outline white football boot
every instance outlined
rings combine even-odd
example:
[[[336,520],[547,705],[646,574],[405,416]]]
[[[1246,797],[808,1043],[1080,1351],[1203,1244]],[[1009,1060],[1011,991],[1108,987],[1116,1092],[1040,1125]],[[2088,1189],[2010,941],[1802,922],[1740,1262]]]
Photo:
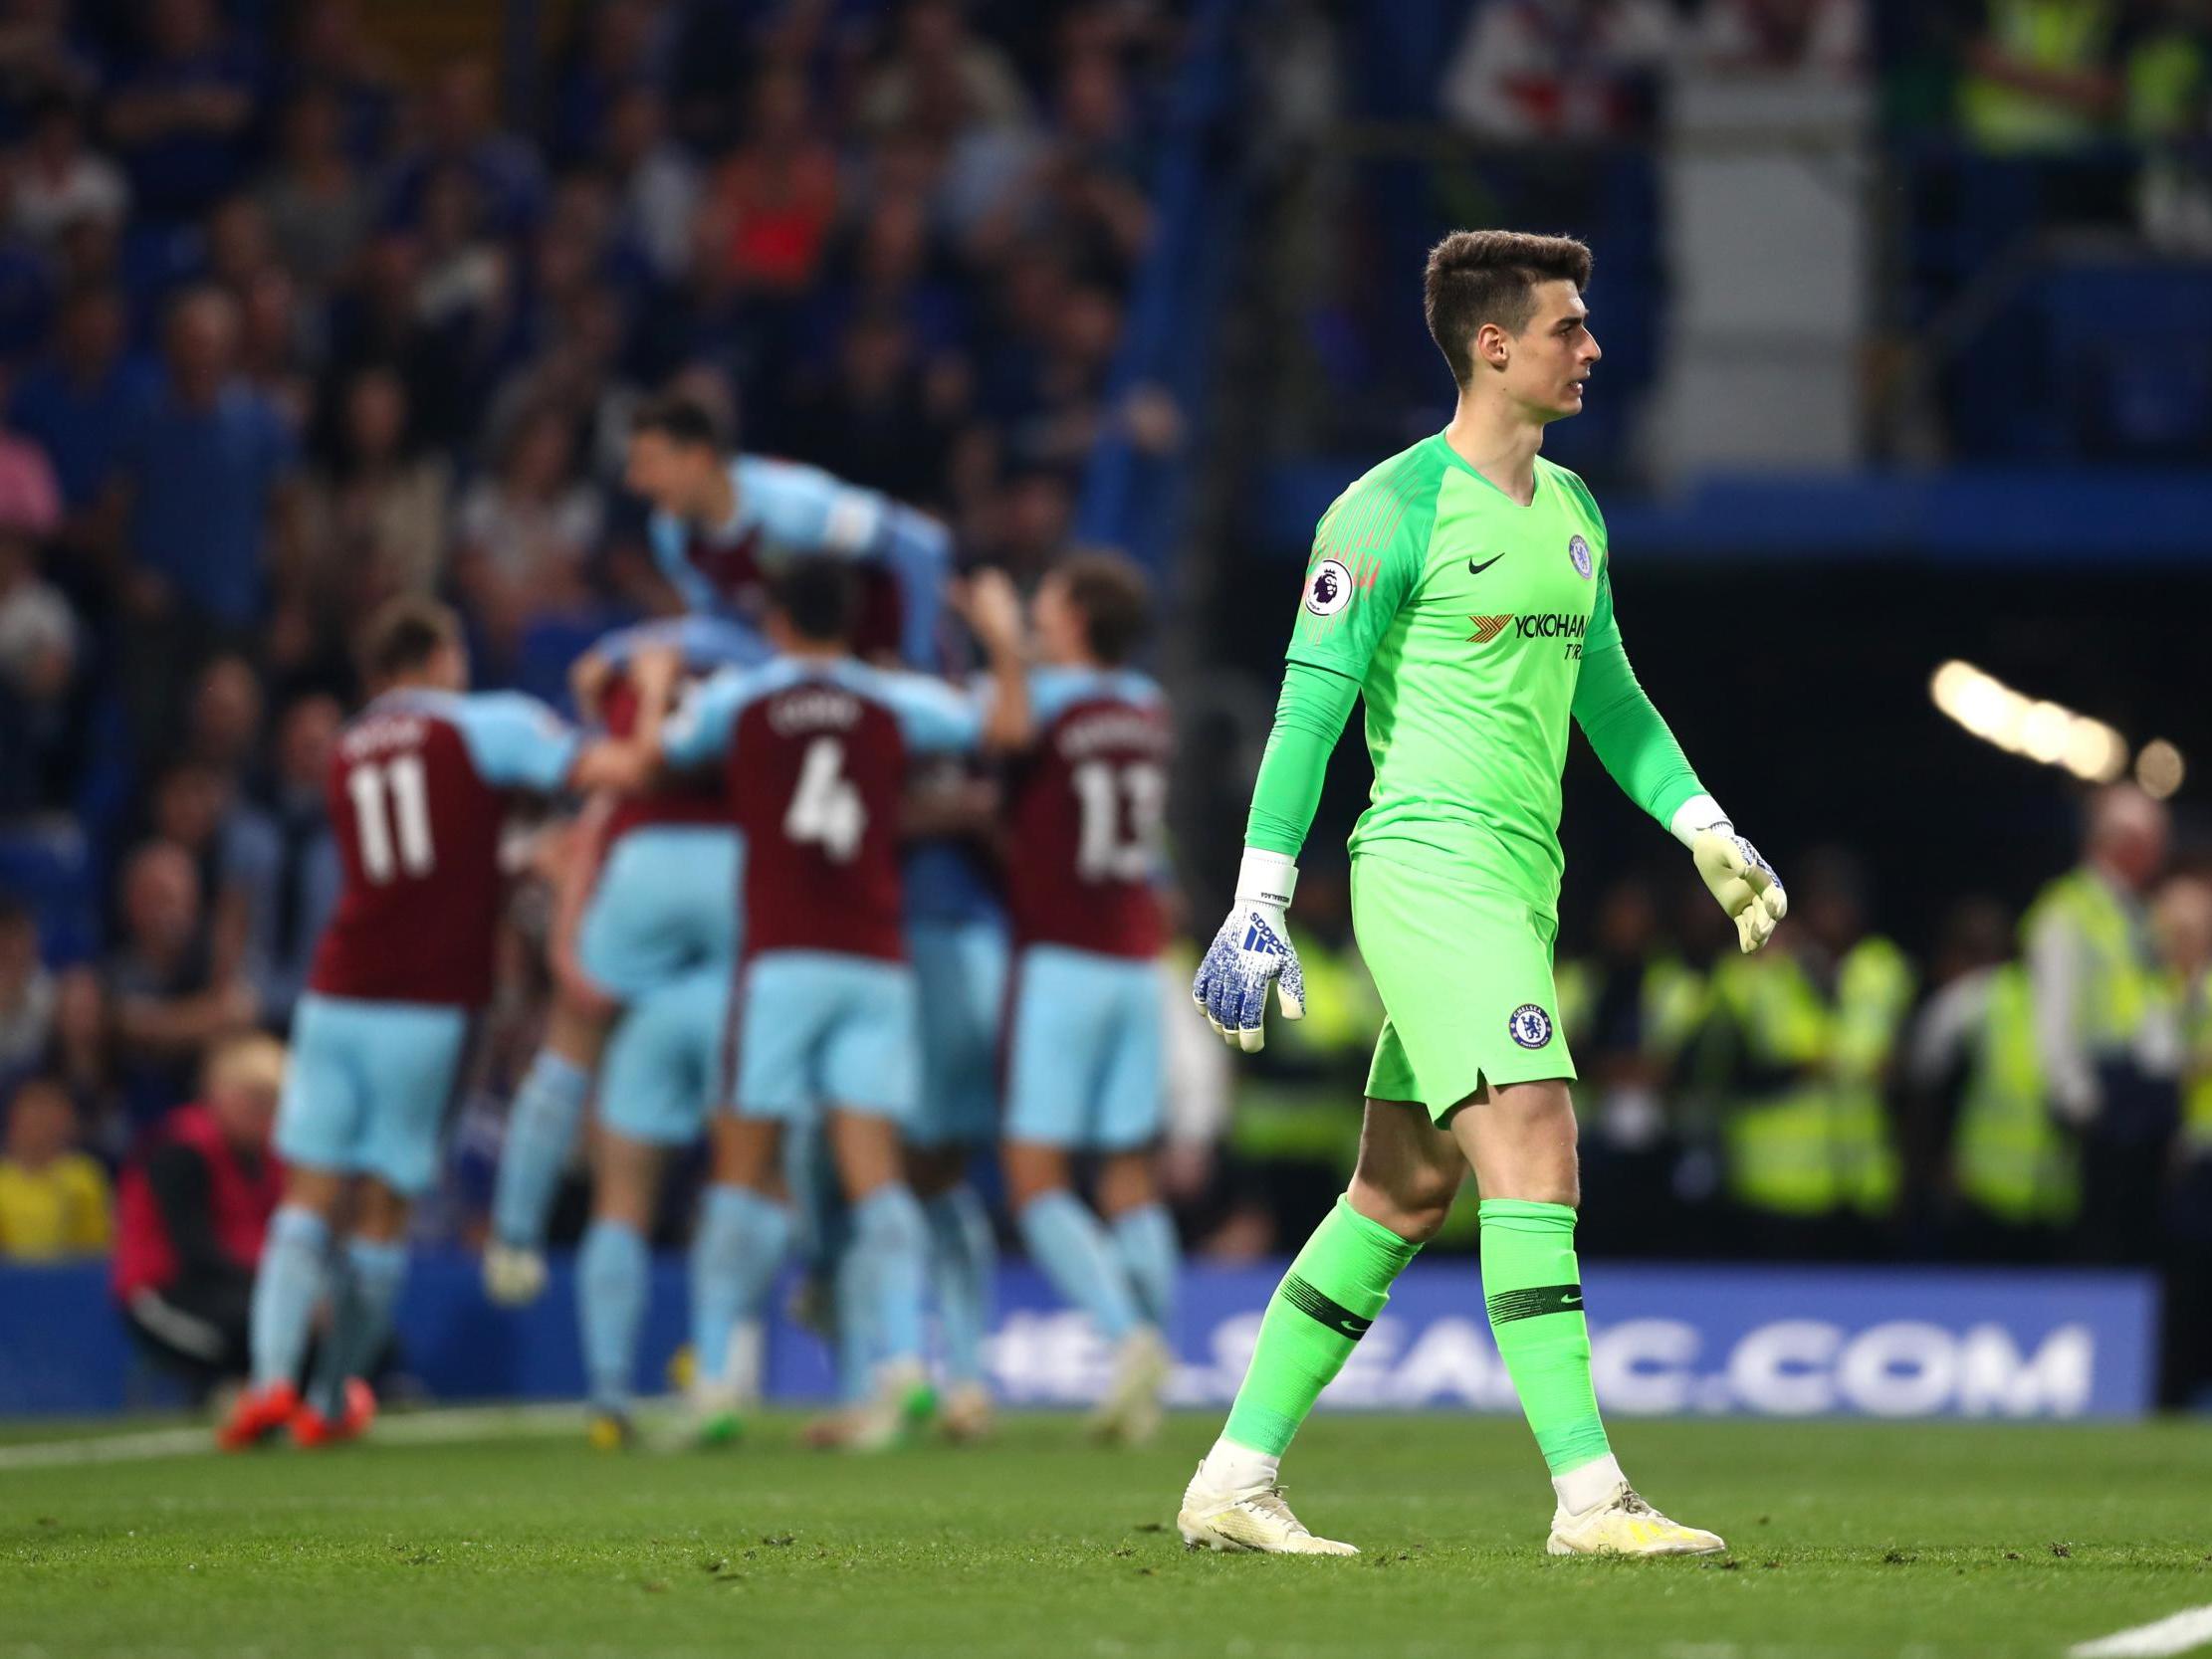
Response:
[[[1696,1555],[1722,1554],[1727,1547],[1714,1533],[1677,1524],[1659,1512],[1624,1482],[1606,1499],[1588,1509],[1572,1514],[1561,1508],[1556,1510],[1546,1549],[1551,1555],[1588,1555],[1636,1556]]]
[[[1161,1395],[1174,1372],[1174,1356],[1158,1330],[1148,1326],[1135,1329],[1116,1347],[1113,1371],[1107,1390],[1085,1424],[1090,1437],[1105,1442],[1134,1446],[1148,1443],[1160,1429],[1164,1414]]]
[[[1186,1490],[1176,1525],[1187,1548],[1231,1553],[1259,1553],[1333,1555],[1358,1555],[1356,1546],[1313,1535],[1292,1513],[1278,1484],[1256,1485],[1234,1490],[1216,1490],[1205,1487],[1203,1465]]]
[[[548,1271],[543,1254],[533,1249],[506,1245],[495,1241],[487,1245],[484,1256],[483,1275],[486,1294],[495,1305],[508,1308],[520,1308],[530,1305],[542,1295],[547,1283]]]

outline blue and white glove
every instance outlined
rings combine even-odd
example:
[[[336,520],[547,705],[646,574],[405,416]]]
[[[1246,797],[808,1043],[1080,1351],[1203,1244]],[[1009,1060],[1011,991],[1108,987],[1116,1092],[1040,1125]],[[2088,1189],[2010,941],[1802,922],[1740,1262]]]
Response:
[[[1194,1001],[1224,1041],[1247,1052],[1257,1052],[1264,1044],[1263,1018],[1268,987],[1273,984],[1282,1016],[1293,1021],[1304,1017],[1303,970],[1286,929],[1285,912],[1294,894],[1298,874],[1294,862],[1283,855],[1246,848],[1239,873],[1235,903],[1202,960],[1193,983]]]
[[[1671,831],[1689,848],[1700,877],[1735,926],[1741,952],[1750,953],[1764,945],[1787,913],[1787,892],[1774,870],[1747,839],[1739,835],[1711,797],[1701,795],[1684,804],[1673,816]]]

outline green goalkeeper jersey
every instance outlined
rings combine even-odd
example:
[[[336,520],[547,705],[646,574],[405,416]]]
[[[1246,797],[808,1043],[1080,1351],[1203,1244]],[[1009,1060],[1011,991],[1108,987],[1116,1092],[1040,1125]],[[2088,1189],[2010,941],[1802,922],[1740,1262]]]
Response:
[[[1318,527],[1288,659],[1354,680],[1364,697],[1366,736],[1374,773],[1371,800],[1352,834],[1351,850],[1448,870],[1470,885],[1505,890],[1550,913],[1555,909],[1564,864],[1558,834],[1570,714],[1581,716],[1597,740],[1590,699],[1577,700],[1586,660],[1604,659],[1608,688],[1622,680],[1663,749],[1663,777],[1631,789],[1660,819],[1699,787],[1626,667],[1613,614],[1605,522],[1579,476],[1538,457],[1532,502],[1523,508],[1471,468],[1438,433],[1372,469],[1336,499]]]

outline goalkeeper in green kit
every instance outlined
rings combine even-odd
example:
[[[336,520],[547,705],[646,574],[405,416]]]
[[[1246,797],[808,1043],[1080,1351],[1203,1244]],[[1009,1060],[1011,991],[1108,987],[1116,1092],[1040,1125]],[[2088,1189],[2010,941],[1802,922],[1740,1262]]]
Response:
[[[1387,1011],[1369,1077],[1357,1171],[1274,1293],[1226,1426],[1186,1490],[1178,1528],[1192,1547],[1348,1555],[1354,1547],[1312,1535],[1290,1512],[1277,1485],[1278,1462],[1302,1420],[1386,1304],[1391,1283],[1440,1225],[1469,1165],[1478,1181],[1482,1288],[1498,1348],[1551,1474],[1557,1500],[1547,1549],[1554,1554],[1683,1555],[1721,1552],[1719,1537],[1666,1519],[1625,1480],[1598,1412],[1574,1242],[1578,1181],[1571,1060],[1559,1031],[1551,962],[1562,858],[1557,835],[1570,715],[1621,788],[1685,845],[1748,952],[1764,943],[1787,909],[1783,885],[1703,788],[1631,671],[1614,616],[1606,525],[1585,484],[1538,455],[1546,425],[1578,412],[1599,353],[1582,300],[1592,256],[1579,241],[1501,232],[1456,232],[1432,251],[1426,272],[1426,319],[1459,387],[1450,425],[1365,474],[1323,516],[1307,569],[1279,703],[1254,789],[1235,904],[1199,969],[1193,994],[1228,1042],[1256,1051],[1270,984],[1287,1019],[1302,1016],[1303,981],[1285,918],[1327,759],[1357,698],[1363,698],[1374,787],[1351,839],[1354,930]]]

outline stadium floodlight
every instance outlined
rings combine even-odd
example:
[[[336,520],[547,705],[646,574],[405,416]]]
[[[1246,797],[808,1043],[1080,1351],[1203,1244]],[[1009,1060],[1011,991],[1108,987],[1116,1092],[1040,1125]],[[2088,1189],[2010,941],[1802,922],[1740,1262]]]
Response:
[[[2156,738],[2145,744],[2135,758],[2135,781],[2148,794],[2157,799],[2166,799],[2177,791],[2186,775],[2184,758],[2175,744],[2163,738]]]
[[[2128,748],[2125,738],[2112,726],[2048,700],[2032,699],[1976,666],[1956,659],[1941,664],[1930,677],[1930,696],[1937,709],[1969,732],[2010,753],[2062,768],[2087,782],[2109,782],[2120,776],[2126,767]]]

